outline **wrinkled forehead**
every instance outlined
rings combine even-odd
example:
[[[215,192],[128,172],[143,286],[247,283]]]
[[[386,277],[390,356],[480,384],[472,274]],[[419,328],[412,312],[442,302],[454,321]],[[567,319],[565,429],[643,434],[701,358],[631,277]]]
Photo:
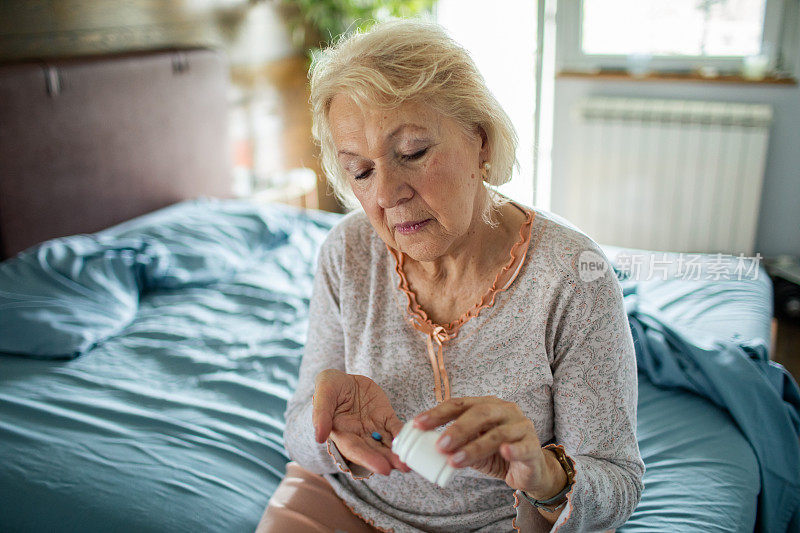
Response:
[[[378,101],[370,100],[346,93],[339,93],[332,98],[328,107],[328,119],[332,126],[338,121],[352,117],[367,121],[390,125],[395,121],[410,122],[415,122],[428,127],[438,127],[446,117],[432,106],[421,101],[409,100],[399,103],[389,104]]]
[[[357,97],[347,93],[339,93],[330,100],[327,114],[330,130],[334,137],[362,134],[372,137],[382,137],[391,138],[402,133],[427,133],[438,136],[453,134],[469,133],[471,128],[466,128],[456,121],[442,113],[432,105],[420,100],[409,100],[393,105]]]

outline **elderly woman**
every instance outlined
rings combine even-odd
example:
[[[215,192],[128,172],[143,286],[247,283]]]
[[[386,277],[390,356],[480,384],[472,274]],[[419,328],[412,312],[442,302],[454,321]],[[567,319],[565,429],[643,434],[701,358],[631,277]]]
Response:
[[[509,201],[490,189],[510,179],[517,139],[508,118],[486,87],[470,57],[435,24],[399,20],[347,38],[325,52],[312,68],[311,87],[315,135],[321,144],[324,167],[337,194],[345,200],[355,198],[362,209],[346,217],[332,231],[321,249],[311,305],[309,333],[297,388],[286,412],[285,444],[292,461],[259,526],[260,531],[599,531],[623,525],[641,499],[643,466],[636,439],[637,376],[632,341],[617,280],[609,271],[583,276],[578,259],[582,253],[602,261],[602,252],[592,240],[550,215]],[[439,488],[408,468],[391,450],[392,438],[411,419],[418,428],[441,430],[437,445],[457,471],[447,488]]]

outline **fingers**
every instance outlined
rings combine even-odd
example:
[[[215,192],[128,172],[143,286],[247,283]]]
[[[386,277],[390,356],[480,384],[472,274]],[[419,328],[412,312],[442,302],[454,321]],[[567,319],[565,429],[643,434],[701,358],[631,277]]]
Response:
[[[414,420],[414,426],[423,430],[430,430],[446,423],[454,419],[471,407],[482,400],[487,400],[487,398],[475,398],[466,397],[451,399],[441,403],[435,407],[418,415]]]
[[[393,455],[390,450],[376,441],[370,442],[355,434],[351,433],[347,433],[340,435],[336,434],[332,436],[332,439],[343,456],[349,460],[365,467],[374,472],[384,475],[389,475],[392,469],[387,453]]]
[[[475,406],[457,418],[455,422],[443,432],[436,443],[439,450],[443,452],[448,452],[458,449],[499,425],[503,424],[507,419],[506,414],[500,406]]]
[[[312,413],[312,421],[315,431],[315,438],[318,443],[324,443],[328,438],[332,429],[333,415],[335,408],[335,404],[331,397],[331,392],[328,390],[318,390],[316,390],[312,399],[313,404]]]
[[[382,436],[379,442],[372,437],[372,431],[364,433],[358,432],[333,430],[330,437],[336,444],[342,454],[349,460],[359,464],[377,473],[384,475],[389,475],[392,469],[396,469],[407,473],[412,470],[399,459],[398,455],[392,452],[391,444],[395,436],[402,428],[402,423],[395,415],[393,418],[385,421],[382,427],[378,427],[375,431]]]
[[[382,442],[387,453],[387,458],[390,462],[393,468],[400,470],[407,473],[412,470],[404,463],[400,460],[398,455],[391,451],[391,447],[393,440],[401,430],[404,424],[395,416],[386,422],[385,428],[387,435],[384,435]]]
[[[416,427],[423,429],[430,429],[454,420],[450,427],[444,430],[437,441],[437,446],[440,451],[450,454],[449,464],[458,467],[465,467],[479,462],[498,452],[507,460],[522,461],[534,463],[539,459],[535,454],[541,452],[534,424],[515,403],[504,401],[494,397],[480,397],[476,398],[459,398],[446,401],[416,417],[414,421]]]
[[[411,470],[407,465],[400,460],[398,454],[393,453],[390,449],[386,448],[385,456],[393,469],[396,469],[406,473],[410,472]]]
[[[504,424],[528,420],[516,404],[491,397],[483,398],[462,398],[447,401],[423,414],[429,415],[417,424],[419,417],[415,421],[416,425],[427,426],[431,424],[441,423],[443,419],[451,420],[455,418],[454,423],[444,431],[437,441],[437,448],[443,452],[449,452],[457,449],[497,426]]]
[[[453,448],[458,451],[451,455],[449,461],[451,465],[459,468],[469,466],[482,460],[500,451],[503,456],[502,449],[509,449],[517,456],[527,457],[522,451],[527,451],[529,438],[533,431],[533,424],[524,421],[498,426],[468,443],[459,449]]]
[[[332,429],[333,421],[333,416],[338,404],[338,398],[341,386],[337,381],[337,371],[333,370],[324,370],[317,375],[314,394],[312,398],[312,421],[315,431],[315,438],[318,443],[322,443],[327,440]]]

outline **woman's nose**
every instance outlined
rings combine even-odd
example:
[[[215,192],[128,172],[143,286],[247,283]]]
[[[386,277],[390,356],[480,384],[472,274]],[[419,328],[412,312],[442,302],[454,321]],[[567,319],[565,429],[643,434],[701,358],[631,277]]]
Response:
[[[386,209],[392,208],[408,200],[413,196],[414,192],[413,188],[400,176],[396,172],[388,171],[386,169],[376,170],[376,198],[378,203],[381,208]]]

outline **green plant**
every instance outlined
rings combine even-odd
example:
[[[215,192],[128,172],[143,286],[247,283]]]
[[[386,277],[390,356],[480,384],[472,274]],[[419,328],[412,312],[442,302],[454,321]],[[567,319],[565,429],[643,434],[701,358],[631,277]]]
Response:
[[[367,29],[377,22],[392,18],[404,18],[430,12],[436,0],[279,0],[285,10],[295,44],[301,47],[308,52],[331,42],[340,35],[349,31]]]

